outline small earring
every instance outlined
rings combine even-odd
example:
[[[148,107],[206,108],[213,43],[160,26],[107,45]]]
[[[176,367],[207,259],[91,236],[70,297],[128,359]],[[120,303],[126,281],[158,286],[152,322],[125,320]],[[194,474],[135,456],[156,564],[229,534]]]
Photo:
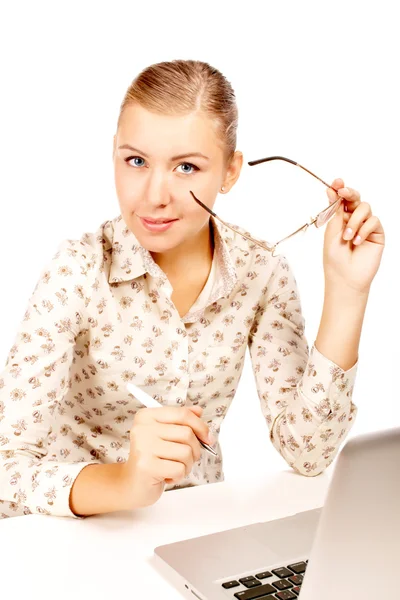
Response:
[[[225,189],[225,186],[222,186],[221,189],[222,193]]]

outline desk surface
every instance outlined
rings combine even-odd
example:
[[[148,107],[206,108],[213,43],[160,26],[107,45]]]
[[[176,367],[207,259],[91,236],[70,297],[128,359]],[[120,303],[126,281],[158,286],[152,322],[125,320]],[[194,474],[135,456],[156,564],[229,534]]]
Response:
[[[153,551],[156,546],[261,521],[267,521],[305,510],[322,506],[332,473],[332,467],[321,475],[309,478],[289,470],[236,480],[165,492],[154,506],[132,512],[122,512],[94,516],[81,520],[34,515],[7,519],[0,522],[0,562],[1,584],[4,595],[12,599],[51,600],[100,600],[114,598],[149,598],[149,585],[151,581],[151,598],[170,600],[185,597],[158,572],[153,560]]]

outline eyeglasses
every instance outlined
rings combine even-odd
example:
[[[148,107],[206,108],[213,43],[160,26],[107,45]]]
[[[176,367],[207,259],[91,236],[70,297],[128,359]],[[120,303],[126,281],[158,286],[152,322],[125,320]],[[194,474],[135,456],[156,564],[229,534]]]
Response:
[[[311,217],[310,221],[292,233],[271,246],[264,243],[236,230],[221,219],[210,208],[205,205],[190,191],[195,201],[225,226],[266,250],[272,253],[275,258],[276,252],[278,246],[282,247],[289,240],[293,240],[294,236],[304,235],[310,226],[313,225],[317,228],[324,226],[334,215],[338,209],[343,199],[340,195],[338,199],[316,215],[316,217]],[[288,158],[280,156],[273,156],[248,162],[248,164],[251,166],[274,160],[280,160],[285,161],[299,167],[320,181],[329,188],[335,189],[319,177],[298,163]]]

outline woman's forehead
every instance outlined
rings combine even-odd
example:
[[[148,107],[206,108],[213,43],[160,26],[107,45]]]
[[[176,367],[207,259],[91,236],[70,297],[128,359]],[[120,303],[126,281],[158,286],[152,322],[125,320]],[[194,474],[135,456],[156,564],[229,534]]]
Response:
[[[215,146],[218,142],[214,126],[210,118],[199,112],[182,115],[169,115],[155,113],[136,105],[124,109],[118,132],[118,146],[128,144],[150,151],[164,142],[170,149],[169,155],[195,151],[200,152],[209,157],[211,153],[215,152]],[[171,151],[172,145],[176,152]]]

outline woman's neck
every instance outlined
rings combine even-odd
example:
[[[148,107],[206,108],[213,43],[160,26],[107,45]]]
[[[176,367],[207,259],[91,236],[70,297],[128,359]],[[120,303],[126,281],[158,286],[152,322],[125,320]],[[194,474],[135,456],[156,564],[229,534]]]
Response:
[[[202,269],[206,266],[211,266],[213,258],[214,246],[214,237],[211,219],[206,226],[200,231],[198,235],[175,248],[163,253],[151,253],[154,260],[167,276],[170,280],[179,277],[183,277],[187,274],[195,272]]]

